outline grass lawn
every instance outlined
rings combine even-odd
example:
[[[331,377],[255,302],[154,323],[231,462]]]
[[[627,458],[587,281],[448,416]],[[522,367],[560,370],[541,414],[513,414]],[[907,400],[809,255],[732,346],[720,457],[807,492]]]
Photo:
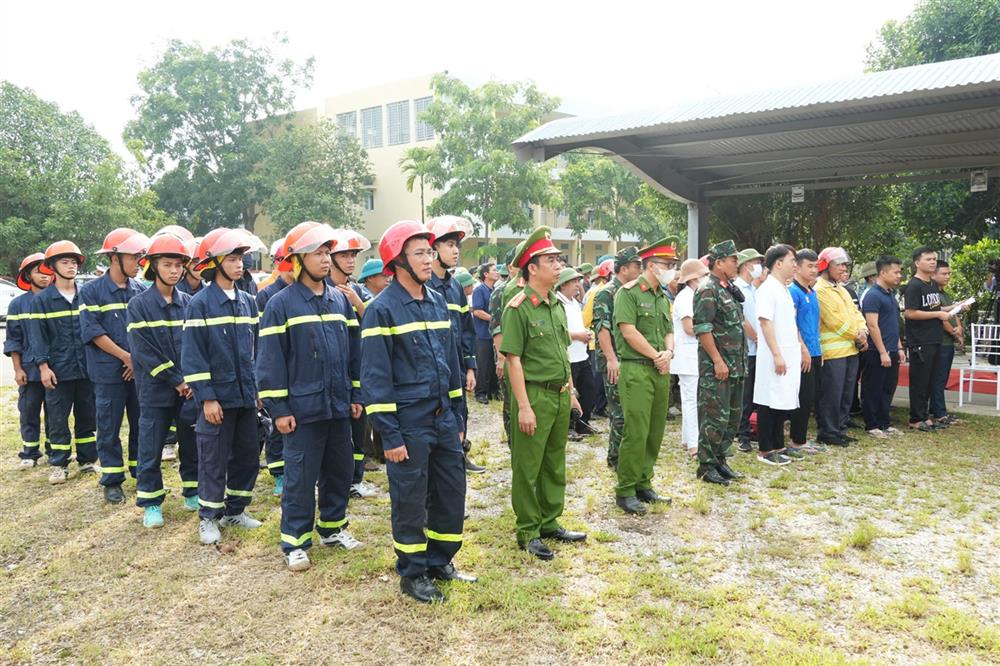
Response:
[[[280,508],[266,472],[259,479],[250,512],[265,522],[258,531],[228,530],[220,548],[199,546],[196,516],[181,510],[177,471],[164,465],[166,483],[175,489],[164,504],[165,528],[145,531],[134,503],[134,481],[126,483],[127,506],[106,507],[93,476],[74,476],[61,488],[47,485],[48,468],[17,471],[18,435],[13,391],[0,392],[0,663],[489,663],[762,663],[795,664],[1000,662],[999,468],[995,456],[1000,420],[975,416],[942,433],[861,442],[776,470],[738,452],[731,464],[748,477],[727,489],[707,486],[694,479],[693,465],[677,444],[679,420],[671,421],[657,470],[659,491],[674,498],[642,519],[627,517],[613,506],[613,477],[604,463],[604,436],[570,444],[565,526],[590,533],[584,545],[554,545],[556,560],[540,563],[517,549],[513,536],[506,444],[501,443],[499,405],[472,405],[474,457],[491,471],[470,479],[465,543],[455,562],[480,577],[478,585],[451,585],[447,603],[429,608],[402,598],[394,572],[385,474],[367,475],[384,490],[380,498],[351,501],[351,530],[367,547],[350,553],[314,547],[310,572],[287,573],[277,546]]]

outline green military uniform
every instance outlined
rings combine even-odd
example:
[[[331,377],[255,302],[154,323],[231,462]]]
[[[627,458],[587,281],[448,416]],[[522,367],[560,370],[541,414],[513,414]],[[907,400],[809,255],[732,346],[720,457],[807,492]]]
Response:
[[[506,271],[506,279],[498,282],[491,293],[490,302],[490,330],[493,337],[501,333],[501,319],[502,313],[510,299],[519,292],[525,285],[518,269],[511,272]],[[510,394],[506,372],[504,377],[499,383],[502,401],[502,415],[504,431],[506,433],[508,446],[510,446],[511,439],[510,402]],[[518,255],[523,248],[523,241],[508,253],[505,268],[513,262],[514,257]]]
[[[570,415],[570,394],[568,390],[571,372],[567,350],[570,340],[565,310],[553,290],[543,296],[527,285],[504,308],[501,321],[502,342],[500,350],[503,354],[520,357],[527,396],[536,418],[535,434],[529,436],[519,429],[519,405],[512,399],[511,432],[512,504],[516,517],[517,541],[523,546],[532,540],[561,530],[558,520],[563,511],[565,491],[565,455]],[[548,230],[541,226],[526,242],[522,257],[532,247],[535,235]]]
[[[607,459],[608,465],[614,467],[618,465],[620,447],[624,425],[624,417],[619,397],[619,385],[610,383],[607,376],[607,359],[598,343],[595,356],[597,370],[604,384],[610,426]],[[614,326],[614,299],[622,284],[617,275],[594,295],[592,329],[596,338],[603,328],[612,333],[612,344],[615,345]],[[615,258],[615,268],[618,269],[628,263],[639,261],[638,248],[630,247],[619,251]]]
[[[743,382],[746,375],[747,348],[743,324],[743,311],[741,305],[715,275],[711,274],[706,285],[698,289],[694,296],[693,329],[696,336],[705,333],[711,333],[719,353],[729,368],[729,378],[721,381],[715,377],[714,363],[703,347],[699,346],[698,419],[699,424],[698,477],[726,462],[726,454],[738,430],[742,411]],[[710,255],[720,260],[738,254],[732,240],[717,244],[710,249]]]

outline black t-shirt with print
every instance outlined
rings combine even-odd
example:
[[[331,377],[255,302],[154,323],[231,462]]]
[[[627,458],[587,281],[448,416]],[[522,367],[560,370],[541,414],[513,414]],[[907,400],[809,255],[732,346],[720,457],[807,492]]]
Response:
[[[916,310],[926,312],[936,312],[941,310],[940,292],[937,284],[933,281],[925,282],[918,277],[914,276],[907,285],[904,292],[904,308],[908,310]],[[920,320],[906,319],[906,338],[907,346],[911,348],[931,344],[941,344],[943,337],[943,322],[939,319],[932,319]]]

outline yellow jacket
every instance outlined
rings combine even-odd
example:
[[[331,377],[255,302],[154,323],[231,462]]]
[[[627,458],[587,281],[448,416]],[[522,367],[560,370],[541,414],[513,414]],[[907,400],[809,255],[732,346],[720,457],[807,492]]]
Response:
[[[584,297],[582,312],[584,327],[589,330],[592,326],[594,305],[596,293],[602,289],[607,283],[599,285],[592,285]],[[593,340],[588,344],[588,349],[592,351],[595,350],[595,341]]]
[[[821,278],[817,282],[815,289],[819,303],[820,315],[820,339],[822,358],[826,360],[850,357],[859,353],[854,343],[859,331],[866,328],[864,317],[853,302],[850,295],[844,287]]]

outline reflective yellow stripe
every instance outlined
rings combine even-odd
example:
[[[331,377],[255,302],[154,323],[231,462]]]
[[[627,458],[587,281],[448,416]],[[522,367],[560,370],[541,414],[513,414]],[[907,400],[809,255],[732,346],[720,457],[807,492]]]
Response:
[[[360,325],[357,319],[350,319],[346,321],[346,325],[349,327],[357,327]]]
[[[268,335],[281,334],[287,332],[287,329],[293,326],[309,323],[319,323],[335,321],[341,322],[348,326],[357,325],[356,320],[348,320],[344,315],[337,313],[327,313],[320,315],[305,315],[289,318],[285,324],[267,327],[260,331],[260,336],[263,337]]]
[[[825,342],[821,342],[821,349],[833,350],[836,349],[845,349],[854,347],[853,341],[840,340],[840,341]]]
[[[195,481],[182,481],[181,486],[185,488],[197,488],[199,482]]]
[[[373,404],[366,406],[366,413],[370,414],[388,412],[397,412],[397,407],[395,403],[381,403],[379,404]]]
[[[128,462],[128,466],[131,467],[136,467],[137,465],[137,461],[135,460],[129,460]]]
[[[457,389],[449,391],[449,398],[456,399],[454,398],[459,398],[462,396],[463,390],[461,389]]]
[[[355,388],[360,388],[361,386],[360,381],[358,380],[352,380],[352,387]]]
[[[231,324],[236,325],[244,324],[249,325],[256,325],[259,321],[259,316],[221,316],[219,317],[200,319],[189,319],[185,321],[184,328],[214,326]]]
[[[321,528],[328,529],[334,529],[339,528],[343,526],[348,522],[346,517],[342,519],[335,521],[329,521],[317,520],[317,526]]]
[[[37,442],[22,442],[23,446],[26,448],[37,448],[40,446],[40,442],[35,441]]]
[[[425,529],[427,537],[438,541],[453,542],[462,542],[463,538],[463,534],[454,534],[438,533],[429,529]]]
[[[199,497],[199,505],[209,508],[225,508],[225,502],[213,502],[205,500]]]
[[[263,390],[259,391],[258,397],[261,399],[268,398],[278,398],[287,397],[289,393],[288,389],[273,389],[269,390]]]
[[[122,310],[127,308],[127,303],[107,303],[109,304],[102,305],[80,304],[80,311],[84,310],[96,312],[105,312],[117,310]]]
[[[67,316],[78,316],[80,311],[79,307],[76,309],[50,312],[37,314],[33,314],[32,318],[46,319],[66,317]]]
[[[62,444],[55,444],[50,444],[51,449],[56,450],[71,450],[71,444],[60,445]]]
[[[165,495],[166,493],[165,489],[159,489],[161,490],[149,492],[137,490],[136,493],[137,498],[149,499],[153,499]]]
[[[236,490],[226,487],[225,490],[226,494],[229,495],[245,497],[252,497],[253,494],[252,491]]]
[[[7,315],[7,321],[17,321],[23,319],[28,319],[32,318],[31,313],[21,313],[23,314]]]
[[[172,425],[169,427],[169,431],[175,433],[177,429],[176,430],[176,425]]]
[[[836,335],[842,335],[848,330],[850,323],[848,322],[844,322],[835,332]]]
[[[104,467],[102,466],[99,468],[102,473],[123,473],[128,469],[124,466],[116,467]]]
[[[96,442],[96,436],[89,436],[91,437],[80,438],[74,440],[76,444],[82,444]]]
[[[426,551],[427,547],[426,542],[418,544],[404,544],[394,541],[394,548],[402,552],[411,554],[414,553]]]
[[[447,303],[447,309],[453,311],[459,312],[464,314],[469,312],[469,305],[462,306],[455,304],[451,303]]]
[[[134,329],[162,327],[180,327],[184,325],[184,320],[156,320],[154,321],[140,321],[129,323],[127,327],[127,331],[130,331]]]
[[[285,464],[283,460],[282,461],[278,461],[266,464],[268,469],[272,469],[283,468]]]
[[[446,320],[442,321],[417,322],[391,327],[374,327],[366,329],[362,331],[362,337],[369,337],[377,335],[399,335],[424,330],[446,329],[450,327],[450,321]]]
[[[161,372],[174,366],[173,361],[168,361],[164,363],[151,370],[150,375],[153,377],[157,376]]]
[[[312,536],[312,532],[311,531],[297,538],[283,533],[281,533],[281,541],[289,544],[290,545],[298,547],[311,540]]]
[[[360,461],[364,459],[364,453],[353,453],[353,459],[356,461]]]
[[[185,375],[184,380],[187,384],[188,383],[199,381],[206,381],[211,380],[211,372],[205,372],[203,373],[197,373],[189,375]]]

